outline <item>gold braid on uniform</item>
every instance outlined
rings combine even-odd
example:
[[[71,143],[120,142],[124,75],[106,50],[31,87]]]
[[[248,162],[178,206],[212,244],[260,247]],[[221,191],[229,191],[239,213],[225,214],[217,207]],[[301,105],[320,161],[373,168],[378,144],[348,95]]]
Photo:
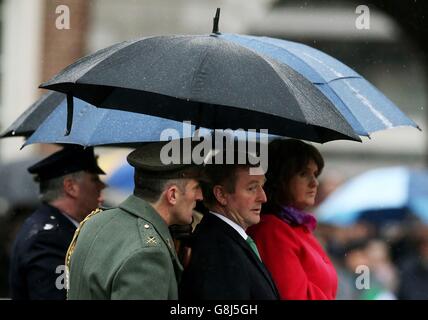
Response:
[[[79,224],[79,226],[75,232],[66,254],[65,263],[67,270],[69,270],[71,257],[74,251],[78,236],[83,225],[92,217],[98,213],[103,211],[102,209],[98,208],[94,210]]]

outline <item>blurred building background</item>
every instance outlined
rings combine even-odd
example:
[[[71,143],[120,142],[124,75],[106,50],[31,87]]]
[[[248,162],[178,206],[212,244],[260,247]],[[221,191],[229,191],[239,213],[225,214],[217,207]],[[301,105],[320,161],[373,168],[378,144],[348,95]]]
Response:
[[[352,176],[372,168],[393,165],[405,165],[413,167],[425,167],[428,163],[427,142],[427,52],[419,41],[417,19],[413,20],[405,13],[411,9],[416,18],[425,14],[414,6],[409,9],[407,1],[366,1],[370,14],[370,28],[361,30],[356,27],[356,9],[360,2],[350,1],[214,0],[210,1],[184,0],[0,0],[0,132],[8,126],[44,92],[37,86],[80,57],[120,41],[152,35],[169,34],[191,34],[210,33],[215,9],[221,6],[220,31],[231,33],[239,33],[270,36],[302,42],[322,50],[349,65],[375,85],[422,128],[422,132],[412,128],[398,128],[373,134],[371,139],[364,139],[363,143],[344,141],[337,141],[317,146],[326,158],[326,167],[324,175],[339,183]],[[31,145],[21,150],[22,138],[0,139],[0,165],[37,158],[44,154],[52,151],[55,147]],[[129,151],[99,148],[98,152],[106,157],[101,157],[101,165],[113,168]],[[58,11],[65,5],[70,11],[70,29],[58,29],[56,24],[63,11]],[[10,186],[16,175],[0,176],[0,182]],[[2,235],[3,245],[6,249],[9,240],[8,235]],[[401,5],[403,11],[402,20],[396,19]],[[4,281],[5,276],[0,260],[0,275]],[[35,187],[28,184],[23,188]],[[0,219],[2,209],[0,200]]]

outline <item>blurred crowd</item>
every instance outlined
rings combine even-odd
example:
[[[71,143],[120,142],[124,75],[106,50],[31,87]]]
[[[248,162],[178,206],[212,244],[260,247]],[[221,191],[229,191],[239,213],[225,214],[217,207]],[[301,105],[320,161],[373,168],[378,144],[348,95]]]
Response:
[[[368,213],[349,226],[336,226],[329,224],[319,223],[316,232],[317,236],[323,244],[330,256],[338,273],[339,283],[337,300],[392,300],[401,299],[405,300],[428,299],[428,227],[414,215],[410,212],[400,215],[401,219],[396,219],[398,210],[407,210],[403,208],[395,210],[390,210],[391,219],[376,221],[367,217]],[[319,194],[316,204],[320,205],[327,196],[343,183],[338,176],[326,176],[320,181]]]

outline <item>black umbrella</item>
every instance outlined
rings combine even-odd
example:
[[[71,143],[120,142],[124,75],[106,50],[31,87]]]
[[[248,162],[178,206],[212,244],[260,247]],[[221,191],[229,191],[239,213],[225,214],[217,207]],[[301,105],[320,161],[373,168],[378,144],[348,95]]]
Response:
[[[22,114],[4,131],[0,134],[0,138],[12,137],[17,136],[22,136],[26,137],[30,136],[47,117],[66,97],[64,94],[57,92],[48,92],[35,102]]]
[[[312,83],[288,66],[244,47],[220,38],[215,31],[210,35],[200,35],[158,36],[123,42],[104,49],[81,59],[66,68],[40,87],[65,93],[70,97],[75,96],[99,107],[113,108],[153,115],[180,121],[189,120],[196,125],[209,128],[254,129],[269,129],[269,133],[321,142],[338,139],[361,140],[330,100],[323,95]],[[71,102],[69,108],[69,119],[67,128],[71,129],[72,109]]]

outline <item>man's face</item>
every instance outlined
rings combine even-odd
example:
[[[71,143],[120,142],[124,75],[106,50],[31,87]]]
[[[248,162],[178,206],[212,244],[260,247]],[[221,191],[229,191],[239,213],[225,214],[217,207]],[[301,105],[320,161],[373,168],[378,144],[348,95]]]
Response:
[[[245,230],[250,226],[259,223],[262,204],[267,201],[265,192],[264,192],[263,188],[265,181],[265,177],[262,170],[256,175],[249,175],[249,168],[238,168],[235,173],[236,175],[235,191],[232,193],[225,192],[222,205],[223,205],[225,213],[228,217],[238,224]]]
[[[174,207],[174,213],[172,219],[171,224],[188,224],[192,223],[192,219],[193,209],[195,208],[197,200],[202,200],[203,198],[201,189],[200,185],[198,181],[193,179],[189,179],[185,185],[184,190],[177,190],[177,201]]]
[[[83,172],[79,178],[75,179],[76,193],[76,198],[79,208],[79,212],[81,212],[81,221],[92,211],[101,205],[103,201],[102,197],[101,192],[106,186],[99,178],[97,174],[87,172]]]

